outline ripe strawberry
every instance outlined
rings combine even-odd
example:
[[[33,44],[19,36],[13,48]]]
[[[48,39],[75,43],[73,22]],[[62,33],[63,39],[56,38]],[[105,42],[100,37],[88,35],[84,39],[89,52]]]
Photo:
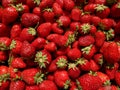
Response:
[[[61,88],[68,89],[68,88],[70,84],[70,79],[67,71],[63,70],[59,71],[56,71],[54,74],[54,80],[57,86]]]
[[[50,42],[44,46],[44,50],[45,49],[50,52],[53,52],[57,50],[57,47],[55,43],[54,42]]]
[[[15,3],[14,0],[1,0],[3,8],[4,7],[5,8],[10,6],[10,5]]]
[[[77,48],[73,48],[69,50],[67,54],[68,58],[73,61],[78,60],[76,59],[81,58],[81,51]]]
[[[80,89],[87,90],[97,90],[102,86],[102,82],[100,78],[95,74],[90,73],[86,73],[88,74],[85,74],[78,78],[77,83],[80,88]]]
[[[42,15],[46,22],[53,22],[54,21],[54,17],[55,15],[53,9],[49,8],[45,8],[43,11],[43,14]]]
[[[31,13],[25,13],[23,14],[22,14],[21,18],[21,22],[23,26],[27,27],[31,27],[37,25],[39,23],[40,19],[40,17],[35,14]]]
[[[58,90],[57,86],[56,85],[53,81],[48,80],[44,80],[43,82],[39,84],[39,90]],[[47,84],[47,88],[46,86]]]
[[[95,8],[97,5],[98,4],[91,3],[84,6],[84,11],[87,12],[94,13],[95,12]]]
[[[100,66],[93,60],[91,59],[89,62],[90,66],[89,66],[91,71],[96,71],[100,70]]]
[[[28,69],[24,69],[21,74],[22,79],[29,85],[33,85],[41,83],[43,80],[44,74],[41,73],[41,71],[40,73],[38,69],[34,68],[30,68]]]
[[[17,81],[11,81],[10,85],[10,89],[8,90],[24,90],[25,88],[25,83],[23,81],[19,80]]]
[[[0,37],[0,50],[8,50],[11,43],[11,39],[7,37]]]
[[[92,44],[94,44],[96,37],[94,40],[94,37],[90,35],[84,35],[86,36],[81,36],[78,41],[80,47],[81,46],[88,46]]]
[[[44,38],[48,36],[50,33],[52,28],[52,24],[49,22],[45,22],[47,23],[43,23],[38,26],[37,31],[37,32],[40,37],[44,37]]]
[[[120,85],[120,72],[118,71],[116,71],[115,74],[115,81],[117,85]]]
[[[81,17],[80,21],[82,22],[80,23],[91,23],[92,20],[91,19],[92,16],[89,14],[83,14]]]
[[[24,41],[32,42],[35,38],[36,34],[36,30],[33,28],[23,28],[23,29],[20,34],[20,38]]]
[[[61,7],[62,8],[63,8],[64,2],[64,0],[55,0],[55,2],[59,4]]]
[[[0,75],[8,74],[8,67],[3,65],[1,65],[0,68]]]
[[[18,17],[18,13],[16,9],[13,7],[6,7],[8,8],[4,8],[2,16],[2,23],[6,24],[7,25],[12,23],[15,22]]]
[[[46,68],[51,62],[51,55],[48,51],[44,50],[40,51],[38,51],[35,56],[35,62],[37,62],[40,68]]]
[[[70,76],[73,80],[74,79],[78,78],[81,72],[80,69],[76,66],[77,65],[73,63],[69,63],[68,66],[68,72],[69,78]]]
[[[31,44],[26,41],[24,41],[22,47],[21,46],[21,51],[20,55],[25,58],[32,58],[33,57],[35,53],[35,49]]]
[[[47,77],[47,80],[49,80],[53,81],[54,79],[54,78],[53,74],[49,74]]]
[[[91,16],[91,24],[95,25],[93,26],[98,26],[101,20],[101,18],[97,16]]]
[[[119,56],[118,45],[114,42],[113,42],[109,43],[109,44],[105,49],[103,53],[103,55],[105,59],[108,63],[113,63],[118,62],[120,57]]]
[[[30,7],[29,8],[33,9],[34,7],[39,6],[40,2],[40,0],[26,0],[26,4]]]
[[[74,43],[73,41],[72,48],[79,48],[79,43],[77,39]]]
[[[89,60],[90,59],[91,59],[96,52],[96,48],[95,45],[90,45],[81,49],[83,57]]]
[[[74,32],[75,31],[79,30],[80,26],[80,22],[71,22],[70,25],[70,30]]]
[[[107,49],[107,47],[109,44],[110,43],[105,41],[100,49],[100,53],[101,51],[102,55],[105,49],[106,47]]]
[[[97,31],[95,34],[95,45],[96,47],[100,47],[104,44],[105,40],[105,36],[104,32],[100,31]]]
[[[37,85],[30,85],[28,86],[27,84],[25,90],[39,90],[39,86]]]
[[[63,7],[67,10],[69,11],[73,9],[75,5],[76,4],[72,1],[74,0],[63,0],[64,4],[64,6]]]
[[[0,21],[1,23],[2,19],[3,8],[0,7]]]
[[[120,34],[119,27],[120,29],[120,21],[116,23],[118,24],[115,25],[115,34]]]
[[[35,39],[34,40],[31,44],[36,50],[42,49],[46,44],[46,40],[43,38],[39,37]]]
[[[59,26],[68,27],[71,21],[69,17],[67,16],[60,16],[58,20],[57,21],[57,22]]]
[[[100,53],[96,54],[95,54],[93,58],[94,58],[94,61],[98,64],[102,66],[104,62],[103,59],[103,55]]]
[[[119,90],[119,88],[118,87],[114,85],[109,85],[111,86],[104,86],[99,88],[98,90]]]
[[[57,59],[53,60],[52,60],[48,68],[48,72],[54,72],[58,69],[57,66],[56,61],[57,63]]]
[[[0,51],[0,62],[4,62],[7,61],[7,53],[4,51]]]
[[[0,86],[0,90],[9,90],[10,81],[4,81],[6,82],[2,82],[2,84]]]
[[[41,17],[41,13],[42,15],[41,10],[39,7],[35,7],[33,10],[33,13],[39,16],[40,17]]]
[[[78,8],[73,8],[71,11],[71,19],[74,21],[80,21],[82,15],[82,11]]]
[[[101,4],[105,5],[107,1],[108,0],[95,0],[94,3],[97,4]]]
[[[8,28],[10,28],[5,25],[6,24],[0,23],[0,37],[6,37],[4,36],[9,37],[10,32]]]
[[[64,30],[63,32],[63,29],[58,26],[58,23],[53,23],[52,26],[52,31],[57,34],[63,34]]]
[[[12,53],[16,54],[20,54],[22,46],[22,42],[18,40],[12,40],[10,45],[10,49]]]

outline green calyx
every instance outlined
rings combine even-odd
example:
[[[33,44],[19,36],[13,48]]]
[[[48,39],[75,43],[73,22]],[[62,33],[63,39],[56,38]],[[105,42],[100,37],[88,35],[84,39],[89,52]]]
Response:
[[[110,80],[108,80],[104,82],[103,85],[104,86],[110,86],[111,84]]]
[[[78,88],[78,90],[82,90],[82,86],[81,88],[80,83],[77,79],[76,82],[76,84]]]
[[[9,80],[10,74],[8,73],[6,74],[0,75],[0,87],[2,84],[2,82],[7,82],[5,81]]]
[[[38,5],[39,5],[41,0],[34,0],[34,3]]]
[[[75,40],[75,34],[70,34],[68,37],[68,39],[66,45],[67,46],[74,42]]]
[[[10,49],[11,49],[15,48],[16,44],[16,41],[14,40],[13,39],[10,45]]]
[[[1,42],[0,45],[0,50],[2,51],[9,50],[9,47],[6,46],[6,44]]]
[[[98,64],[102,66],[104,62],[103,63],[103,58],[100,58],[98,63],[100,63]]]
[[[12,54],[11,53],[9,54],[8,65],[11,65],[11,63],[13,59],[14,58]]]
[[[73,69],[73,70],[77,69],[76,64],[74,63],[69,63],[68,65],[68,69]]]
[[[20,4],[18,4],[15,6],[16,10],[20,12],[24,10],[24,8],[21,2]]]
[[[79,58],[78,60],[77,58],[77,63],[75,64],[80,65],[85,65],[86,62],[84,58]]]
[[[94,76],[97,76],[97,73],[93,71],[91,71],[87,74]]]
[[[112,29],[108,30],[108,32],[105,32],[107,41],[112,40],[110,39],[114,38],[115,34],[114,36],[114,31],[115,30]]]
[[[36,52],[38,53],[34,56],[37,56],[35,58],[35,62],[37,62],[38,63],[40,68],[46,68],[46,63],[48,63],[47,58],[48,60],[47,55],[43,55],[41,51],[40,52]]]
[[[37,75],[34,76],[34,80],[37,85],[43,81],[44,80],[44,76],[45,76],[43,73],[39,72],[35,74]]]
[[[64,26],[63,25],[63,24],[61,20],[56,20],[57,24],[58,22],[58,27]]]
[[[51,12],[54,10],[51,8],[46,8],[42,11],[45,12],[43,11]]]
[[[105,10],[105,9],[108,7],[102,4],[97,4],[97,7],[96,5],[95,9],[97,12],[101,12]]]
[[[37,35],[36,34],[36,30],[35,29],[30,27],[28,30],[28,33],[32,35],[33,36]]]
[[[81,49],[82,52],[86,54],[89,54],[92,47],[92,45],[85,47]]]
[[[67,90],[69,88],[71,80],[70,82],[70,80],[66,80],[66,82],[64,84],[64,89]]]
[[[86,34],[90,31],[91,27],[91,24],[90,26],[87,22],[86,24],[84,24],[81,26],[82,30],[83,33]]]
[[[63,58],[60,58],[56,63],[57,67],[59,68],[63,68],[67,66],[67,60]]]

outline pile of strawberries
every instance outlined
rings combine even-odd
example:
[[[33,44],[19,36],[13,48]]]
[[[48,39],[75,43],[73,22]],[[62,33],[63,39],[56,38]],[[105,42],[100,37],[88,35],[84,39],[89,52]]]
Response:
[[[120,0],[0,0],[0,54],[0,90],[119,90],[120,82]]]

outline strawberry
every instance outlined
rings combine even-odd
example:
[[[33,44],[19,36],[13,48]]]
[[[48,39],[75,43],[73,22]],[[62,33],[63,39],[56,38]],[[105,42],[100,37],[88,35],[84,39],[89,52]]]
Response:
[[[83,15],[82,15],[80,20],[82,24],[83,23],[91,23],[91,17],[93,17],[89,14],[84,14],[83,12]]]
[[[68,72],[69,78],[70,76],[73,80],[74,79],[78,78],[81,72],[80,69],[76,66],[77,65],[73,63],[69,63],[68,66]]]
[[[54,79],[54,78],[53,74],[49,74],[47,77],[47,80],[49,80],[53,81]]]
[[[91,59],[96,52],[96,47],[94,45],[90,45],[81,49],[83,57],[89,60],[90,59]]]
[[[94,26],[98,26],[101,20],[101,18],[97,16],[91,16],[91,22]]]
[[[116,23],[118,24],[115,25],[115,34],[120,34],[119,27],[120,29],[120,21]]]
[[[54,21],[54,17],[55,15],[53,9],[49,8],[45,8],[43,11],[43,14],[42,15],[46,22],[53,22]]]
[[[56,61],[57,63],[57,59],[53,60],[52,60],[48,68],[48,72],[54,72],[58,69],[57,66]]]
[[[55,0],[55,2],[59,4],[61,7],[62,8],[63,8],[64,2],[64,0]]]
[[[8,90],[24,90],[25,88],[25,83],[23,81],[19,80],[17,81],[11,81],[10,85],[10,89]]]
[[[23,14],[22,14],[21,18],[21,22],[23,26],[27,27],[31,27],[37,25],[39,23],[40,19],[40,17],[35,14],[31,13],[25,13]]]
[[[44,37],[44,38],[48,36],[50,33],[52,28],[52,24],[49,22],[45,22],[47,23],[43,23],[38,26],[37,31],[37,32],[40,37]]]
[[[27,84],[25,90],[39,90],[39,86],[37,85],[30,85],[28,86]]]
[[[79,59],[77,58],[81,58],[81,51],[77,48],[73,48],[69,50],[67,54],[68,58],[73,61]]]
[[[94,13],[95,11],[95,7],[98,5],[91,3],[88,4],[84,6],[84,11],[87,12]]]
[[[106,47],[107,49],[107,47],[109,44],[110,43],[105,41],[100,49],[100,53],[101,51],[102,55],[105,50]]]
[[[6,37],[4,36],[8,37],[10,33],[9,29],[7,28],[10,28],[5,25],[6,24],[0,23],[0,37]]]
[[[79,48],[79,43],[77,39],[74,43],[73,41],[72,48]]]
[[[57,22],[59,26],[68,27],[71,21],[69,17],[67,16],[60,16],[58,20],[57,21]]]
[[[61,16],[63,13],[63,11],[60,5],[56,2],[52,4],[54,5],[52,6],[55,16]]]
[[[50,52],[53,52],[57,50],[57,47],[55,43],[54,42],[50,42],[44,46],[44,50],[45,49]]]
[[[76,21],[80,21],[82,15],[82,11],[78,8],[73,8],[71,11],[71,16],[72,20]]]
[[[41,83],[43,80],[44,74],[41,73],[41,71],[40,73],[38,69],[34,68],[28,68],[30,69],[26,69],[22,71],[21,76],[24,81],[29,85],[33,85]]]
[[[120,72],[118,71],[116,71],[115,74],[115,81],[117,85],[120,85]]]
[[[3,51],[0,51],[0,62],[4,62],[7,61],[7,53]]]
[[[26,4],[30,7],[29,8],[33,9],[34,7],[39,6],[40,2],[40,0],[26,0]]]
[[[108,63],[113,63],[118,62],[120,57],[119,56],[118,45],[114,42],[113,42],[109,43],[109,44],[105,49],[103,53],[103,55],[105,59]]]
[[[100,31],[97,31],[95,34],[95,45],[96,47],[100,47],[104,44],[105,40],[105,36],[104,32]]]
[[[97,90],[102,86],[102,82],[100,78],[96,75],[96,73],[93,74],[92,72],[90,73],[85,74],[78,78],[77,83],[77,84],[80,89],[87,90]]]
[[[94,57],[93,57],[95,62],[100,65],[103,65],[104,61],[103,60],[103,55],[100,53],[96,54],[95,53]]]
[[[63,34],[64,30],[63,32],[63,29],[58,26],[58,23],[53,23],[52,26],[52,31],[57,34]]]
[[[41,10],[39,7],[35,7],[33,10],[33,13],[39,16],[40,17],[41,17],[41,13],[42,15]]]
[[[37,62],[40,68],[46,68],[48,64],[49,65],[51,61],[51,55],[48,51],[44,50],[40,51],[38,51],[35,56],[35,62]]]
[[[78,41],[79,46],[89,46],[90,44],[94,44],[96,37],[94,40],[94,37],[90,35],[84,35],[86,36],[81,36]]]
[[[35,38],[36,34],[36,30],[33,28],[23,28],[23,29],[20,34],[20,38],[24,41],[32,42]]]
[[[33,57],[35,53],[35,49],[31,44],[26,41],[24,41],[22,46],[21,49],[20,55],[25,58],[32,58]]]
[[[119,88],[118,87],[114,85],[109,85],[111,86],[104,86],[99,88],[98,90],[119,90]]]
[[[100,70],[100,66],[93,60],[91,59],[89,62],[90,66],[89,66],[91,71],[96,71]]]
[[[45,44],[46,46],[46,40],[43,38],[39,37],[35,39],[34,40],[31,44],[36,50],[42,49],[44,46]]]
[[[18,13],[17,10],[13,7],[8,7],[3,9],[2,19],[2,23],[3,23],[7,25],[12,23],[15,22],[18,17]]]
[[[8,50],[11,43],[11,39],[7,37],[0,37],[0,50]]]
[[[101,4],[105,5],[107,1],[108,0],[95,0],[94,3],[97,4]]]
[[[39,84],[39,90],[58,90],[57,86],[56,85],[53,81],[48,80],[44,80],[43,82]],[[47,88],[46,86],[47,84]]]
[[[68,89],[68,88],[70,84],[70,79],[67,71],[63,70],[59,71],[56,71],[54,74],[54,80],[57,86],[61,88]]]
[[[9,89],[10,82],[9,81],[5,81],[4,83],[3,81],[0,87],[0,90],[9,90]]]
[[[72,1],[74,0],[63,0],[64,4],[64,6],[63,7],[67,10],[69,11],[73,9],[75,5],[76,4]]]
[[[4,8],[8,7],[15,2],[13,1],[15,0],[0,0],[2,1],[2,5]]]
[[[79,30],[80,26],[80,22],[71,22],[70,25],[70,30],[74,32],[75,31]]]

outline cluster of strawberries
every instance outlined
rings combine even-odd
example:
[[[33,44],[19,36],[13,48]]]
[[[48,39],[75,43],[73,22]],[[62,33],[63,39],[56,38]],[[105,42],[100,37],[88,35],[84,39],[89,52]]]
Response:
[[[120,20],[120,0],[0,0],[0,54],[0,90],[119,90],[120,82]]]

